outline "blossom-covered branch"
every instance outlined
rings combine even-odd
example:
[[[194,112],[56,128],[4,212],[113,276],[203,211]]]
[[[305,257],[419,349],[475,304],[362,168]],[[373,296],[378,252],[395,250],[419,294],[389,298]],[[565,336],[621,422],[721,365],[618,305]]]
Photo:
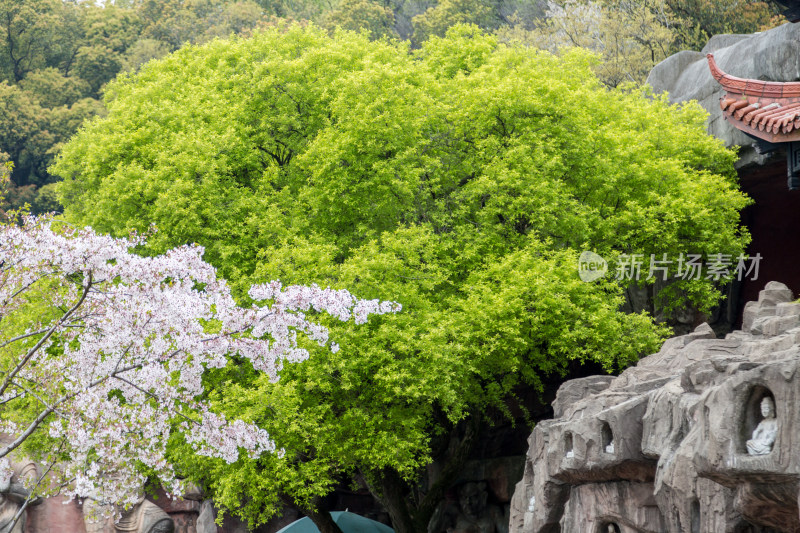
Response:
[[[179,247],[157,257],[143,257],[130,251],[145,240],[136,234],[125,240],[100,235],[89,229],[55,228],[53,219],[28,217],[21,224],[0,226],[0,414],[4,431],[13,435],[0,450],[3,458],[36,432],[45,429],[49,437],[66,441],[60,472],[64,479],[74,480],[69,494],[124,505],[134,503],[144,480],[141,466],[157,474],[169,493],[181,493],[181,487],[166,456],[166,444],[173,431],[181,430],[199,453],[235,461],[242,451],[252,456],[276,449],[266,431],[246,421],[226,419],[203,402],[203,376],[207,369],[224,367],[233,355],[248,359],[255,369],[275,380],[284,361],[300,362],[310,355],[298,342],[298,332],[321,346],[328,345],[328,329],[306,316],[307,312],[325,312],[339,319],[363,323],[369,315],[400,311],[398,303],[358,300],[347,291],[298,286],[282,287],[278,281],[252,287],[248,294],[257,304],[239,307],[225,281],[217,278],[216,270],[202,260],[203,248],[193,245]]]

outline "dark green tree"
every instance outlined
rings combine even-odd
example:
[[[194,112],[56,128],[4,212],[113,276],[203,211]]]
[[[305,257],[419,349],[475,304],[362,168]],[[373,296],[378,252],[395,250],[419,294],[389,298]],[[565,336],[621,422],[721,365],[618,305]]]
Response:
[[[61,143],[74,133],[84,120],[103,111],[99,98],[107,82],[124,70],[135,70],[149,60],[164,56],[186,43],[199,43],[218,37],[249,33],[265,20],[265,13],[257,4],[247,1],[207,0],[188,2],[161,0],[112,4],[104,7],[93,4],[56,0],[0,0],[0,78],[9,84],[0,93],[9,106],[8,111],[0,120],[0,129],[8,130],[8,136],[0,138],[0,152],[15,164],[6,198],[14,207],[31,202],[35,212],[56,207],[53,194],[37,202],[38,188],[55,180],[46,170]]]
[[[367,30],[373,38],[398,37],[395,28],[395,17],[392,10],[372,0],[342,0],[337,7],[327,13],[324,18],[324,25],[330,29],[341,28],[347,30],[358,31]]]

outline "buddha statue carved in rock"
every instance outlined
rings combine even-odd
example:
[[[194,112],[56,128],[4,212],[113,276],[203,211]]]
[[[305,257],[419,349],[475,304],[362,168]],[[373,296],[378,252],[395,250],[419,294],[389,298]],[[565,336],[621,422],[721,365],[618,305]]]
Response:
[[[754,431],[751,439],[746,442],[747,452],[751,455],[765,455],[770,453],[775,442],[778,430],[778,425],[775,413],[775,407],[773,401],[770,397],[765,397],[761,402],[761,413],[763,418]]]

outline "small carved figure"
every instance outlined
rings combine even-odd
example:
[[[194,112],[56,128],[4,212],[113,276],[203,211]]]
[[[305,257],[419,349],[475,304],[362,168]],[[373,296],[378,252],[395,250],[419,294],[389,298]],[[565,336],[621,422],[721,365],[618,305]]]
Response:
[[[611,454],[613,454],[615,450],[614,443],[612,440],[605,448],[605,452]]]
[[[152,502],[143,498],[135,506],[128,511],[123,511],[121,518],[115,524],[112,518],[104,518],[107,513],[106,506],[88,498],[84,503],[86,533],[105,533],[109,532],[128,533],[173,533],[175,525],[173,521],[166,512]]]
[[[754,431],[751,439],[746,442],[748,454],[753,455],[765,455],[770,453],[776,438],[778,429],[777,420],[775,416],[775,409],[773,401],[770,397],[765,397],[761,403],[761,411],[763,418]]]
[[[610,524],[607,524],[607,533],[620,533],[619,528],[616,524],[612,523],[608,523]]]
[[[502,510],[496,505],[487,504],[488,495],[485,482],[467,482],[460,488],[459,493],[460,512],[456,519],[455,527],[448,529],[448,533],[508,533],[508,522],[504,517]]]
[[[0,533],[22,533],[25,529],[27,516],[24,511],[14,523],[14,518],[30,496],[30,492],[26,487],[26,482],[31,484],[35,483],[37,476],[37,469],[35,463],[29,462],[18,462],[12,459],[10,463],[13,475],[4,482],[0,482]]]

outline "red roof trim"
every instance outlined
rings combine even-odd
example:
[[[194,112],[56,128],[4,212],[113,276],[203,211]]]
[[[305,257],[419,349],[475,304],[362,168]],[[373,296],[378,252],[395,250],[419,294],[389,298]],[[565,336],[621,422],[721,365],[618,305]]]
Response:
[[[707,57],[711,73],[715,80],[719,82],[728,92],[750,96],[771,98],[792,97],[800,97],[800,82],[769,82],[752,79],[746,79],[732,76],[722,71],[717,65],[712,54],[708,53]]]
[[[707,54],[709,68],[713,77],[727,92],[720,101],[723,116],[737,128],[753,136],[775,143],[779,142],[800,141],[800,82],[770,82],[752,79],[746,79],[732,76],[719,69],[712,54]]]

